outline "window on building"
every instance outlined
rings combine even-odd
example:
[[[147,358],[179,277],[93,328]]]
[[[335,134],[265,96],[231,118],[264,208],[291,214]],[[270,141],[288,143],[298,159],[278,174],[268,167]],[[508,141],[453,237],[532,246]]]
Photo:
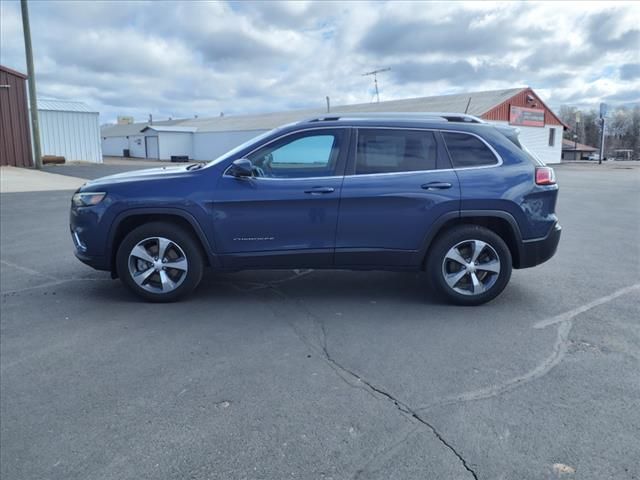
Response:
[[[549,136],[548,145],[552,147],[555,145],[555,128],[550,128],[549,131]]]
[[[497,164],[498,160],[492,151],[488,148],[486,144],[477,137],[464,133],[442,132],[454,167],[459,168],[485,166]]]
[[[358,140],[356,160],[356,174],[392,173],[431,170],[436,169],[437,149],[435,138],[433,132],[407,130],[379,129],[360,129],[358,133]]]

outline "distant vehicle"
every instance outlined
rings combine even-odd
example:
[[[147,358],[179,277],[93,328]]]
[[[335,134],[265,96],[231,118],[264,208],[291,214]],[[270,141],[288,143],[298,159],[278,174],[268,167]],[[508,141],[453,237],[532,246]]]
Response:
[[[426,271],[429,284],[449,301],[461,305],[478,305],[493,299],[503,291],[514,268],[525,268],[540,264],[554,255],[562,232],[555,213],[558,191],[554,171],[522,149],[514,128],[493,126],[471,116],[456,114],[384,114],[378,115],[344,114],[310,119],[270,131],[236,148],[208,164],[153,169],[110,176],[85,183],[73,196],[69,223],[77,257],[94,268],[109,271],[143,299],[160,302],[173,301],[197,288],[206,265],[216,270],[317,268],[365,270]]]
[[[587,160],[592,161],[598,161],[600,157],[601,156],[597,153],[592,153],[587,156]]]

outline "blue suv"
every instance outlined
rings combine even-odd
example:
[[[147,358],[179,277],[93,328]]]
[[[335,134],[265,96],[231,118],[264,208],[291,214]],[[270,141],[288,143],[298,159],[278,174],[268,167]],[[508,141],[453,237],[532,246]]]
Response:
[[[344,114],[310,119],[266,132],[209,163],[151,169],[110,176],[85,183],[73,196],[69,220],[77,258],[94,268],[109,271],[143,299],[162,302],[175,300],[197,288],[206,266],[218,270],[318,268],[362,270],[425,271],[431,287],[448,300],[459,305],[477,305],[495,298],[507,285],[513,268],[527,268],[544,262],[555,253],[561,232],[555,212],[558,189],[553,170],[534,158],[519,142],[516,129],[488,124],[475,117],[458,114]]]

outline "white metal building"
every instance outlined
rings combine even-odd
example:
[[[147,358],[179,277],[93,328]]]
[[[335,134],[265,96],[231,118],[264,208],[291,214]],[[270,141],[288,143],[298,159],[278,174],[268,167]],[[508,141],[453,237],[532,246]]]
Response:
[[[102,154],[100,137],[99,114],[84,103],[76,101],[46,99],[38,98],[38,107],[39,123],[42,155],[52,155],[65,157],[66,161],[85,161],[95,163],[102,163]]]
[[[194,158],[193,149],[194,142],[193,136],[197,129],[194,127],[183,126],[155,125],[145,126],[141,131],[144,136],[144,140],[146,152],[146,158],[150,158],[164,160],[171,160],[171,156],[185,156],[189,158]],[[131,155],[134,156],[142,156],[142,151],[139,155]]]
[[[236,146],[263,132],[279,126],[308,118],[327,114],[326,109],[310,109],[266,114],[173,120],[168,122],[154,122],[151,126],[145,123],[107,126],[102,131],[104,155],[122,155],[123,149],[128,149],[132,157],[169,159],[173,156],[187,156],[191,159],[205,161],[214,159]],[[491,123],[512,125],[519,128],[521,142],[544,162],[552,164],[561,162],[562,134],[564,126],[560,120],[544,103],[531,88],[519,88],[399,100],[376,103],[336,106],[329,113],[358,112],[451,112],[466,113],[480,117]],[[150,143],[149,136],[156,136],[158,145]],[[159,154],[154,156],[157,149]]]
[[[160,149],[160,138],[171,132],[163,129],[166,127],[171,127],[179,124],[181,120],[156,121],[152,124],[144,123],[120,124],[103,126],[101,133],[102,139],[102,151],[105,156],[127,156],[135,158],[162,159],[170,159],[171,155],[189,155],[189,153],[177,153],[169,148],[174,143],[170,141],[166,143],[163,153],[168,153],[169,157],[162,157]],[[143,132],[147,126],[152,128]],[[179,143],[178,146],[185,145]]]

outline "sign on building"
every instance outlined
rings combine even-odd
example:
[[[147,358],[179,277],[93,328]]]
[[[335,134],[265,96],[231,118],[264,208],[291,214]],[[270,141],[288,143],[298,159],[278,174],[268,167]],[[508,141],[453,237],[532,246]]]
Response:
[[[545,123],[544,114],[544,110],[524,107],[512,106],[510,108],[510,113],[509,124],[516,125],[538,127],[544,127]]]

